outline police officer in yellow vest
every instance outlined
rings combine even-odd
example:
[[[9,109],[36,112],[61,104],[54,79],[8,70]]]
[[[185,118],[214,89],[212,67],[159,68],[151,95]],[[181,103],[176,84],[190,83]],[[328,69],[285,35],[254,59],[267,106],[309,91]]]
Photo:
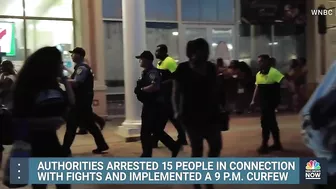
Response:
[[[157,69],[161,70],[162,80],[162,88],[163,92],[165,95],[166,115],[162,120],[162,124],[167,124],[167,123],[169,119],[176,129],[178,133],[178,142],[182,145],[187,145],[186,137],[185,132],[182,126],[179,121],[177,121],[174,117],[174,112],[172,106],[171,100],[172,86],[172,76],[175,71],[177,67],[177,63],[176,62],[173,58],[168,55],[168,47],[164,44],[162,44],[157,46],[156,53],[155,52],[156,57],[159,61],[157,65]],[[153,147],[157,147],[158,145],[158,140],[154,139]]]
[[[255,99],[258,93],[260,101],[261,116],[262,138],[262,143],[258,151],[261,154],[269,153],[271,151],[275,151],[282,150],[282,146],[280,140],[280,136],[279,129],[276,117],[275,111],[280,102],[280,85],[284,77],[285,76],[276,69],[272,67],[269,55],[260,55],[258,58],[258,62],[260,67],[260,71],[256,74],[256,86],[251,104],[254,105]],[[268,142],[270,137],[270,134],[272,134],[274,143],[272,146],[268,146]]]

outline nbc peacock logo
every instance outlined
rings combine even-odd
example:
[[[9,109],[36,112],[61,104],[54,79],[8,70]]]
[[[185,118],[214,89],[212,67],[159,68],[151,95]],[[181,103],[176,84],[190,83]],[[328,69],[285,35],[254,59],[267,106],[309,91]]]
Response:
[[[321,179],[321,167],[319,162],[315,160],[309,160],[311,161],[307,162],[306,166],[305,177],[307,179]]]

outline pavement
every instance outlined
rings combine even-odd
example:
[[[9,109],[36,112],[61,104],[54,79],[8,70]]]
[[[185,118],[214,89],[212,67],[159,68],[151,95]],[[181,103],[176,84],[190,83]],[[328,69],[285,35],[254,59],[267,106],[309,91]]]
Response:
[[[261,138],[260,126],[258,117],[234,117],[230,123],[230,131],[223,133],[223,149],[221,155],[223,157],[261,157],[256,153],[256,149],[260,144],[260,136]],[[141,153],[141,146],[140,142],[125,143],[124,139],[115,134],[118,125],[124,120],[120,119],[116,119],[108,123],[103,133],[110,147],[110,151],[106,154],[102,155],[92,155],[91,150],[95,148],[93,138],[89,135],[81,136],[77,136],[73,145],[72,149],[74,157],[138,157]],[[311,157],[314,155],[303,145],[300,133],[300,121],[298,115],[279,115],[278,120],[281,131],[281,137],[285,151],[273,153],[265,156],[268,157]],[[190,189],[193,187],[189,185],[74,185],[73,189],[131,189],[135,188],[140,189]],[[275,189],[310,189],[313,187],[309,185],[216,185],[216,189],[266,189],[270,188]],[[153,157],[169,157],[170,153],[166,148],[162,147],[154,150]],[[187,146],[180,152],[179,157],[186,157],[190,156],[190,148]],[[172,125],[169,123],[166,129],[171,136],[176,137],[176,132]],[[59,130],[59,137],[63,140],[64,132],[64,128]],[[5,148],[5,159],[8,157],[9,147]],[[56,187],[50,185],[48,188],[52,189]],[[32,187],[28,186],[23,189],[29,189]],[[0,189],[4,189],[4,186],[0,186]],[[206,145],[205,152],[207,149]]]

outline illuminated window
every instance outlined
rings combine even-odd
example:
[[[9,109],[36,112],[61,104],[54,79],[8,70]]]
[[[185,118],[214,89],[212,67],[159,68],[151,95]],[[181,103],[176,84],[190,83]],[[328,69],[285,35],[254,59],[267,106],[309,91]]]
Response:
[[[23,7],[22,0],[0,0],[0,15],[13,16],[23,16]]]
[[[39,20],[27,20],[27,37],[26,35],[27,43],[27,50],[29,55],[38,49],[45,46],[56,46],[63,51],[63,57],[64,61],[70,60],[70,54],[67,52],[73,48],[73,21],[61,21]]]
[[[73,0],[25,0],[25,6],[26,16],[46,17],[65,18],[72,18],[73,16],[73,9],[72,4]]]

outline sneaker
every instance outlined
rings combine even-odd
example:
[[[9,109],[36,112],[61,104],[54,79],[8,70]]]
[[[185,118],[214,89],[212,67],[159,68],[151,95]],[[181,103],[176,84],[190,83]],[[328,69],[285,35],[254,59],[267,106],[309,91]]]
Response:
[[[108,150],[109,150],[109,148],[107,145],[103,147],[99,147],[96,149],[92,150],[92,153],[95,154],[102,154]]]
[[[268,146],[265,146],[264,145],[260,146],[257,150],[257,152],[260,154],[268,154],[269,153],[269,149]]]

